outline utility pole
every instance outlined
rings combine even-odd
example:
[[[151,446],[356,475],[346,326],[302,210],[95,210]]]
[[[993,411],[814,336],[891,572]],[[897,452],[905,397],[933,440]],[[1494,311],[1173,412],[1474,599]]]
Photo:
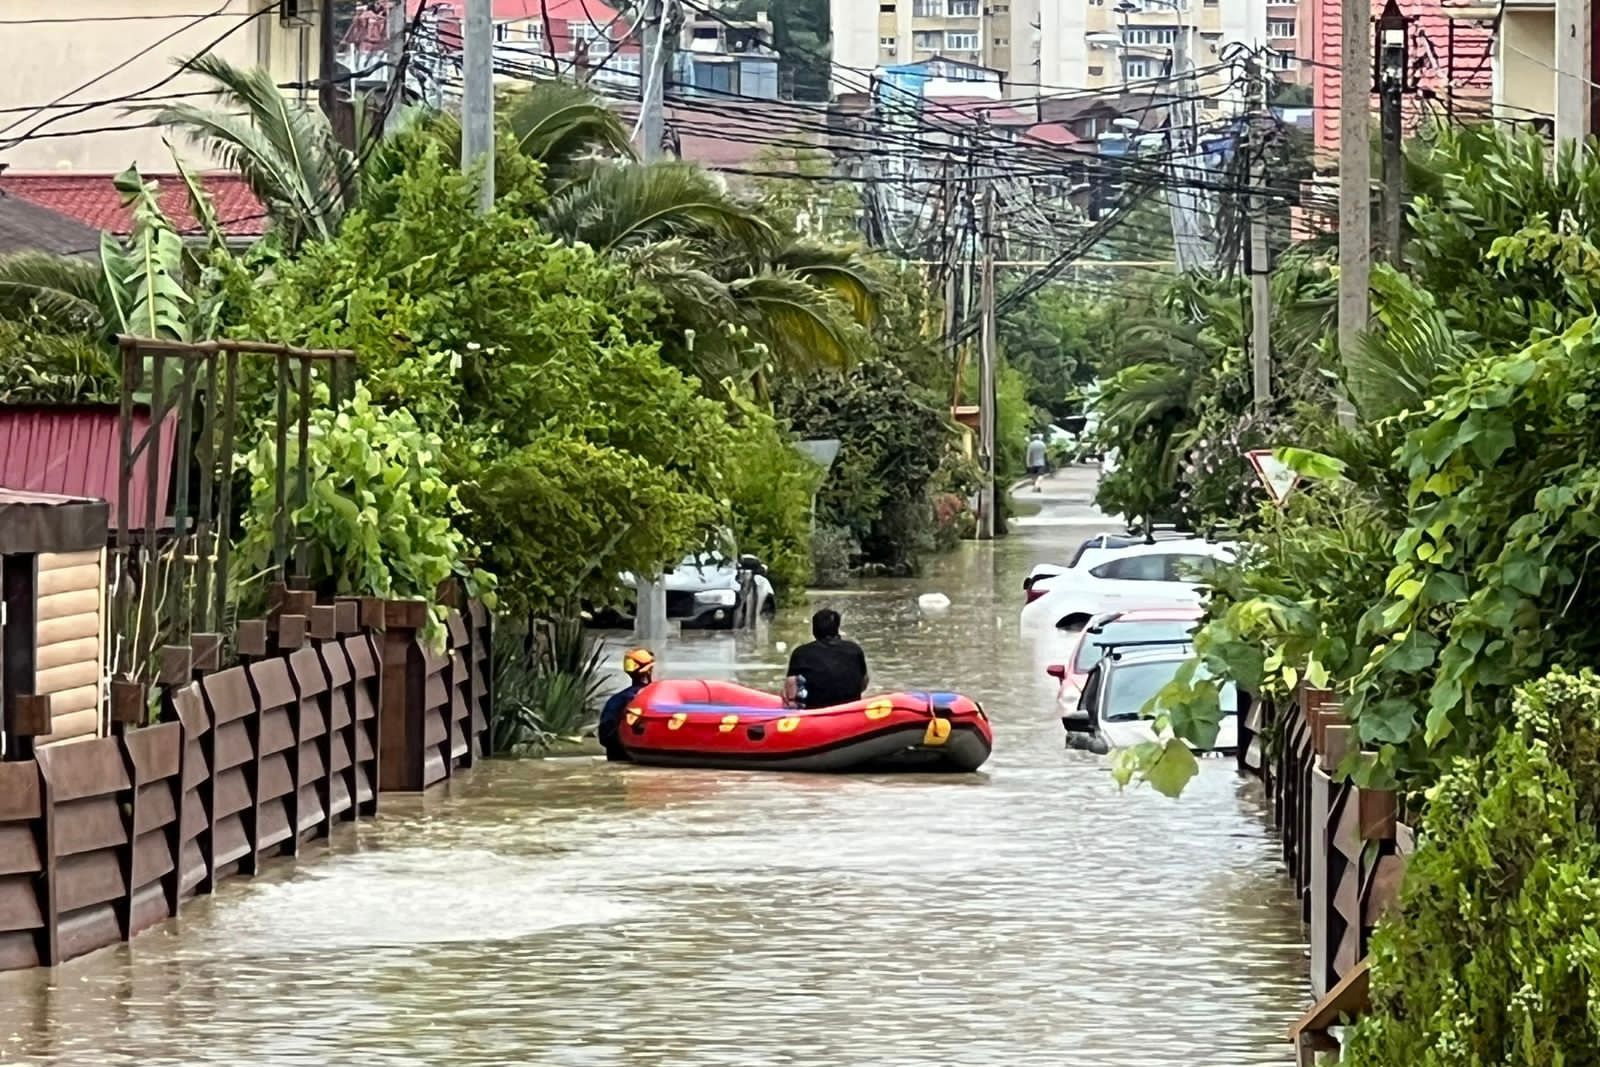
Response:
[[[1262,194],[1266,179],[1266,150],[1270,127],[1267,94],[1268,82],[1252,61],[1251,72],[1254,79],[1250,87],[1259,90],[1258,110],[1252,115],[1250,141],[1252,152],[1252,188],[1249,195],[1250,237],[1246,269],[1251,278],[1252,336],[1251,342],[1253,397],[1257,410],[1265,411],[1271,403],[1271,363],[1270,330],[1271,323],[1270,258],[1267,237],[1265,198]]]
[[[1339,250],[1338,345],[1341,353],[1353,352],[1368,323],[1371,231],[1369,112],[1372,81],[1372,51],[1367,45],[1371,34],[1370,0],[1342,0],[1342,52],[1343,72],[1340,89],[1339,204]],[[1337,403],[1340,421],[1353,425],[1356,412],[1343,394]]]
[[[1555,50],[1556,86],[1554,133],[1558,152],[1568,144],[1580,149],[1588,128],[1588,90],[1589,0],[1555,0]]]
[[[1377,26],[1377,83],[1375,87],[1380,99],[1383,193],[1383,246],[1390,263],[1398,267],[1401,263],[1404,190],[1403,173],[1403,133],[1402,100],[1407,89],[1408,67],[1408,35],[1410,20],[1400,9],[1395,0],[1387,0]]]
[[[665,131],[664,90],[668,68],[665,0],[647,0],[644,10],[644,34],[641,73],[641,109],[637,131],[639,156],[647,163],[661,158]]]
[[[979,420],[980,478],[978,528],[978,540],[992,540],[995,535],[996,486],[995,482],[997,401],[996,379],[997,345],[994,234],[995,225],[994,186],[991,180],[984,189],[981,225],[983,249],[980,282],[980,311],[982,324],[979,354],[979,382],[980,404]]]
[[[464,31],[462,142],[463,167],[469,171],[475,168],[479,170],[479,212],[487,214],[492,208],[494,197],[494,122],[493,67],[494,31],[492,16],[492,0],[466,0],[466,20]]]
[[[399,129],[404,111],[405,92],[403,63],[406,49],[406,5],[400,0],[389,0],[386,16],[386,40],[390,78],[389,92],[384,121],[385,133],[391,135]]]

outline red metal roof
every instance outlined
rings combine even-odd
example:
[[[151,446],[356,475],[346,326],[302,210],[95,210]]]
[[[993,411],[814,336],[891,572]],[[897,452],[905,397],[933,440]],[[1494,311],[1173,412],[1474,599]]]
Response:
[[[1060,123],[1042,123],[1029,127],[1024,133],[1024,139],[1055,145],[1073,145],[1081,143],[1082,139],[1072,132],[1070,128]]]
[[[115,404],[49,406],[0,406],[0,485],[13,490],[106,500],[108,504],[112,530],[118,526],[120,411]],[[161,428],[157,494],[157,517],[164,516],[170,487],[176,419],[170,411]],[[133,528],[147,525],[148,449],[135,460],[129,487],[129,523]],[[133,441],[137,444],[149,426],[149,410],[136,406],[133,417]]]
[[[110,174],[48,172],[44,173],[8,173],[0,178],[0,194],[26,201],[97,229],[124,236],[132,230],[132,214],[123,204]],[[223,232],[231,237],[249,237],[264,234],[268,223],[263,207],[240,175],[224,172],[208,172],[198,176],[202,186],[210,195]],[[159,205],[182,234],[199,234],[203,230],[192,212],[180,174],[144,174],[145,180],[159,183]]]

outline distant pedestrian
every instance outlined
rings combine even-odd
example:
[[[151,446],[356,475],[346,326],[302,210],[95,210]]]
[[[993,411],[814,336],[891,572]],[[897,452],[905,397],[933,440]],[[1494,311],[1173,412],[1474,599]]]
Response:
[[[841,618],[838,612],[831,609],[821,609],[813,616],[812,629],[815,640],[797,647],[791,655],[784,686],[785,706],[803,708],[825,708],[860,700],[868,684],[868,672],[864,653],[860,646],[839,636]]]
[[[625,653],[622,662],[623,670],[629,677],[629,685],[612,696],[604,706],[597,727],[597,738],[605,750],[609,761],[628,761],[629,757],[621,742],[621,728],[628,706],[645,686],[651,684],[655,662],[653,654],[646,648],[637,648]]]
[[[1028,473],[1033,478],[1033,490],[1037,493],[1042,492],[1042,478],[1046,471],[1047,455],[1047,448],[1041,433],[1034,433],[1027,446],[1026,453],[1026,465]]]

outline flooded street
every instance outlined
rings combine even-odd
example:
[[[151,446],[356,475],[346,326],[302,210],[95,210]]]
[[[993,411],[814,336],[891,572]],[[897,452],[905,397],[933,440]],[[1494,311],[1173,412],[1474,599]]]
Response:
[[[875,690],[948,686],[980,699],[996,724],[996,753],[980,775],[965,777],[816,777],[623,768],[585,760],[492,762],[427,800],[385,798],[376,823],[342,827],[332,843],[185,905],[180,920],[57,970],[0,974],[0,1062],[42,1064],[615,1065],[619,1067],[932,1067],[936,1065],[1218,1067],[1293,1062],[1284,1032],[1307,1000],[1300,931],[1256,787],[1213,760],[1178,803],[1141,789],[1119,794],[1102,757],[1065,750],[1044,665],[1053,649],[1018,635],[1021,581],[1034,562],[1070,557],[1070,546],[1098,527],[1070,521],[1091,484],[1085,471],[1052,487],[1060,498],[998,546],[968,546],[933,563],[925,577],[812,596],[842,611],[846,633],[866,648]],[[810,610],[794,605],[762,636],[685,635],[659,650],[665,676],[716,676],[775,687],[790,646],[806,638]],[[949,613],[924,618],[916,596],[935,590],[952,598]]]

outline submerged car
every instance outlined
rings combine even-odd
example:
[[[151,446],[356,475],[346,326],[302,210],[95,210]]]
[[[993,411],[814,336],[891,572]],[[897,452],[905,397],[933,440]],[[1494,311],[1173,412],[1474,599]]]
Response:
[[[1216,561],[1232,559],[1234,551],[1232,544],[1190,537],[1104,550],[1102,554],[1052,578],[1035,580],[1034,589],[1044,584],[1044,592],[1023,606],[1019,620],[1024,630],[1079,629],[1100,614],[1115,610],[1199,603],[1205,574]]]
[[[1077,712],[1080,697],[1089,674],[1111,647],[1138,646],[1148,642],[1166,643],[1184,641],[1190,636],[1201,618],[1201,609],[1196,604],[1177,604],[1163,607],[1110,612],[1097,616],[1070,640],[1066,657],[1062,662],[1050,664],[1045,672],[1058,681],[1057,706],[1064,723]]]
[[[1067,564],[1043,563],[1035,565],[1022,582],[1026,604],[1042,598],[1052,581],[1059,576],[1075,568],[1092,566],[1109,557],[1116,550],[1149,544],[1193,539],[1193,535],[1172,529],[1159,527],[1149,534],[1127,531],[1119,533],[1108,532],[1091,536],[1080,543]]]
[[[735,557],[716,551],[692,553],[665,575],[667,617],[686,629],[732,629],[748,610],[761,618],[772,618],[776,611],[775,591],[760,560],[750,555]],[[628,625],[636,608],[631,599],[623,611],[603,613],[603,622]],[[638,578],[631,574],[623,574],[619,583],[631,592],[637,590]]]
[[[1157,734],[1154,720],[1146,716],[1146,709],[1189,658],[1187,643],[1162,643],[1113,647],[1091,671],[1081,695],[1076,714],[1063,718],[1069,747],[1082,748],[1101,753],[1171,737],[1170,730]],[[1211,747],[1195,750],[1201,753],[1232,754],[1237,750],[1240,698],[1236,688],[1230,682],[1221,687],[1222,718],[1217,736]]]

